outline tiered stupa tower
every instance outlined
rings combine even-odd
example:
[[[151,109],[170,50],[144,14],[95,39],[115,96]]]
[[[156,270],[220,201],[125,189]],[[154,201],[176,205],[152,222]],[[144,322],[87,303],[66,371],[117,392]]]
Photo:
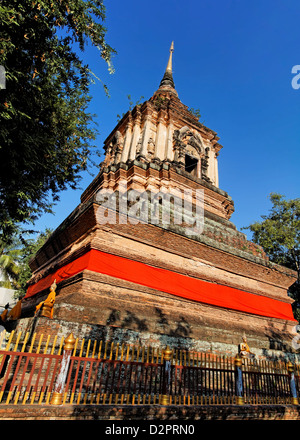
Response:
[[[179,99],[174,83],[172,71],[172,43],[168,64],[158,89],[149,100],[127,112],[104,142],[105,158],[96,177],[82,195],[80,204],[55,231],[31,262],[33,276],[29,283],[28,292],[22,303],[21,327],[32,325],[35,306],[47,297],[51,285],[55,279],[57,286],[53,318],[39,317],[36,323],[36,330],[66,334],[70,332],[79,337],[104,337],[121,342],[128,341],[210,351],[226,354],[235,354],[244,332],[252,351],[259,356],[285,355],[290,351],[295,323],[287,290],[296,280],[295,272],[270,262],[261,248],[249,241],[229,220],[234,210],[233,202],[226,192],[219,188],[218,167],[218,155],[222,147],[216,133],[202,124]],[[134,224],[118,206],[114,222],[103,222],[105,208],[99,194],[104,191],[114,195],[121,186],[148,194],[154,191],[200,191],[203,195],[204,229],[193,235],[189,234],[185,223],[156,224],[149,222]],[[123,193],[114,200],[123,200]]]

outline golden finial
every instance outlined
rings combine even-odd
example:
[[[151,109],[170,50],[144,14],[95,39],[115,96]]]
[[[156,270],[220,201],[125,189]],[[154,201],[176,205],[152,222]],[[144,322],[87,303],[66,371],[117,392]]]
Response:
[[[170,48],[170,53],[168,62],[166,70],[167,71],[171,73],[172,73],[172,56],[174,49],[174,41],[172,41]]]
[[[76,340],[73,335],[72,333],[70,334],[69,335],[65,340],[64,349],[65,350],[73,350],[75,342],[76,342]]]
[[[171,357],[173,352],[168,345],[164,351],[164,359],[167,361],[171,360]]]

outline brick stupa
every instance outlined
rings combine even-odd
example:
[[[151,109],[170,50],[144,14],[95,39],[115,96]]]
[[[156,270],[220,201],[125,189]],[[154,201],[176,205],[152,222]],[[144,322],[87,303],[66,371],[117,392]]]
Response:
[[[56,230],[31,261],[33,275],[29,283],[27,296],[22,300],[22,318],[18,325],[25,330],[32,325],[35,307],[49,295],[50,285],[56,280],[57,287],[53,318],[39,317],[35,323],[36,331],[66,335],[71,331],[79,338],[104,338],[118,342],[129,342],[190,349],[235,355],[244,333],[253,352],[259,357],[285,356],[292,351],[291,344],[295,323],[287,290],[296,280],[295,272],[270,262],[261,247],[249,241],[229,220],[234,210],[233,201],[226,192],[219,188],[218,169],[218,155],[222,147],[216,133],[199,122],[178,97],[172,74],[172,58],[173,46],[171,46],[169,61],[159,88],[150,99],[126,113],[104,142],[105,160],[101,164],[99,173],[82,195],[81,202]],[[115,222],[102,222],[105,209],[99,198],[102,189],[114,194],[122,183],[129,190],[142,192],[167,191],[201,190],[204,195],[204,229],[196,235],[189,235],[185,224],[152,224],[148,222],[133,224],[125,217],[126,213],[117,213]]]

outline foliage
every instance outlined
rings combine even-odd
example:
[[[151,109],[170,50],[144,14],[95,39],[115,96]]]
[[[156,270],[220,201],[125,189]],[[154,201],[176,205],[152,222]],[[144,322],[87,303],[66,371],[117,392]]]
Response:
[[[55,201],[59,198],[58,193],[68,187],[77,188],[80,172],[87,169],[93,141],[95,139],[94,116],[87,112],[90,99],[89,89],[93,74],[78,54],[90,43],[99,50],[100,55],[108,65],[109,69],[112,73],[111,56],[114,51],[105,41],[106,30],[103,24],[105,17],[105,8],[101,0],[2,0],[0,6],[0,65],[4,66],[6,74],[6,90],[0,90],[0,231],[11,234],[15,222],[33,221],[43,212],[51,212],[53,204],[49,202],[50,197]]]
[[[48,227],[44,232],[40,233],[36,238],[30,238],[23,242],[20,252],[20,272],[18,280],[19,286],[19,295],[24,296],[26,293],[27,289],[26,285],[32,275],[32,272],[29,266],[29,262],[30,260],[44,244],[52,233],[54,231]]]
[[[153,99],[153,103],[157,111],[158,111],[163,108],[167,108],[166,107],[169,101],[167,97],[163,96],[155,95]]]
[[[129,102],[129,111],[134,110],[132,109],[136,106],[140,106],[141,104],[141,102],[144,98],[144,96],[142,96],[137,100],[135,104],[134,103],[132,100],[131,95],[127,95],[127,98]],[[120,114],[117,114],[117,122],[118,122],[124,117],[126,113],[123,112],[120,116]]]
[[[26,294],[26,284],[31,277],[32,273],[29,264],[30,259],[32,258],[43,245],[51,234],[52,230],[48,228],[44,232],[40,233],[34,238],[24,239],[24,231],[15,226],[13,235],[6,240],[4,235],[0,235],[0,271],[3,280],[0,282],[0,286],[17,290],[16,291],[16,296],[19,297]]]
[[[15,243],[7,243],[2,235],[0,238],[0,287],[4,287],[10,289],[18,289],[20,286],[18,281],[20,273],[20,267],[18,263],[20,256],[20,250],[15,245]]]
[[[269,257],[271,261],[286,266],[298,272],[298,281],[289,289],[291,295],[295,300],[294,307],[298,318],[300,318],[300,199],[286,200],[284,196],[276,193],[271,193],[270,198],[272,205],[269,215],[261,215],[263,221],[254,223],[243,229],[249,229],[253,234],[253,241],[262,246]]]
[[[193,113],[193,116],[197,117],[198,121],[200,121],[201,116],[200,111],[199,109],[189,108],[188,110],[192,115]]]
[[[299,271],[300,263],[300,199],[289,200],[285,200],[283,195],[272,193],[270,199],[273,205],[268,216],[262,215],[263,222],[256,222],[247,227],[253,232],[253,241],[261,245],[269,256],[271,260],[279,264],[283,264],[295,270]]]

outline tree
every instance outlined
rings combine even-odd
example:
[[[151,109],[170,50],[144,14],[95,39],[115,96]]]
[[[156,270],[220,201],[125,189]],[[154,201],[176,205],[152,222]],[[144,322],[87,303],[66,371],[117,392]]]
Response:
[[[20,249],[20,256],[19,261],[20,267],[20,271],[18,279],[19,286],[18,293],[21,296],[25,295],[27,290],[27,283],[32,276],[32,272],[29,265],[30,260],[44,244],[52,233],[54,231],[48,227],[44,232],[39,233],[35,238],[31,238],[23,241],[22,245]]]
[[[269,215],[261,215],[263,221],[254,223],[245,228],[253,232],[253,241],[262,246],[271,261],[286,266],[298,272],[298,280],[289,290],[290,295],[295,299],[294,310],[296,319],[300,319],[300,199],[286,200],[284,196],[276,193],[271,193],[270,198],[272,205]]]
[[[69,187],[77,188],[81,171],[86,170],[95,137],[94,116],[88,112],[88,106],[91,99],[89,89],[93,75],[88,66],[84,64],[78,53],[77,46],[82,53],[89,42],[96,47],[112,73],[111,56],[114,51],[105,41],[106,30],[103,24],[105,17],[105,8],[101,0],[21,0],[2,0],[0,7],[0,64],[4,67],[6,74],[6,90],[0,90],[0,233],[12,234],[15,222],[33,221],[43,212],[51,212],[52,208],[51,197],[54,202],[59,198],[59,192]]]
[[[24,239],[24,232],[19,228],[15,228],[13,234],[6,243],[4,238],[0,236],[0,286],[16,290],[15,297],[20,297],[25,295],[27,290],[27,283],[32,276],[32,272],[29,265],[30,260],[44,244],[52,233],[52,229],[48,228],[43,232],[39,233],[36,237],[32,238]]]
[[[18,289],[20,286],[18,281],[20,273],[20,265],[19,267],[18,262],[20,255],[20,250],[16,247],[14,243],[8,243],[0,236],[0,287],[4,287],[10,289]]]

